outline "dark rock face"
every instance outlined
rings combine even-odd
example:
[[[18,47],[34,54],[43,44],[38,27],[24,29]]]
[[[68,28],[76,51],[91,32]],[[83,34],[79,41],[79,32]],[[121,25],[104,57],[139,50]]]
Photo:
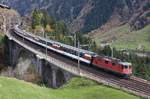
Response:
[[[57,18],[58,19],[68,20],[72,18],[72,19],[76,18],[79,13],[83,7],[84,5],[88,0],[22,0],[24,1],[20,0],[8,0],[3,2],[8,5],[9,5],[18,10],[21,14],[21,15],[25,15],[31,12],[32,12],[32,10],[36,8],[39,9],[44,9],[48,11],[50,15],[51,15]]]
[[[136,30],[141,29],[145,26],[149,24],[150,24],[150,1],[148,0],[138,0],[140,1],[135,0],[138,1],[134,3],[133,6],[134,7],[132,11],[132,16],[129,21],[129,22],[131,29]]]
[[[54,17],[58,20],[64,20],[68,25],[71,32],[78,32],[76,31],[88,32],[94,29],[98,28],[102,25],[105,24],[112,15],[114,11],[116,11],[120,17],[120,21],[122,21],[129,22],[130,26],[134,29],[134,28],[139,29],[143,27],[148,24],[149,24],[149,18],[146,17],[150,15],[149,14],[150,0],[22,0],[0,0],[0,2],[2,2],[11,6],[16,9],[23,15],[25,15],[31,13],[33,9],[37,8],[39,9],[43,9],[48,11],[50,15]]]
[[[95,29],[99,27],[105,23],[106,23],[109,18],[111,17],[114,10],[117,4],[117,0],[93,0],[93,6],[94,6],[92,10],[90,11],[85,18],[84,28],[81,29],[82,31],[89,32],[89,30],[91,30]]]

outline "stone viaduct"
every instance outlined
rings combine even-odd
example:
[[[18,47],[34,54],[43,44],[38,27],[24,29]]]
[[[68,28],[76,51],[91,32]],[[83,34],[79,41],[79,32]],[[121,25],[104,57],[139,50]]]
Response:
[[[6,37],[6,43],[7,47],[6,45],[7,60],[9,60],[8,63],[15,68],[16,64],[18,63],[18,59],[19,59],[21,53],[25,53],[29,55],[32,59],[33,64],[36,66],[36,71],[41,77],[44,83],[46,83],[49,87],[56,88],[60,87],[61,86],[67,82],[68,80],[74,76],[75,75],[71,73],[63,69],[62,69],[54,64],[47,61],[42,57],[39,55],[34,53],[20,45],[10,38],[8,37]]]

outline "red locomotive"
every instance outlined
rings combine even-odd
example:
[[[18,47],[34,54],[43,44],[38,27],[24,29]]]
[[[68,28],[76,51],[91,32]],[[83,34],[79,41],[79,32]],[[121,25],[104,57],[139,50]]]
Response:
[[[105,57],[95,56],[97,57],[93,57],[93,61],[92,64],[97,67],[110,71],[122,76],[126,77],[130,77],[132,74],[132,66],[131,65],[133,64],[126,62],[122,62],[121,60],[113,58]]]

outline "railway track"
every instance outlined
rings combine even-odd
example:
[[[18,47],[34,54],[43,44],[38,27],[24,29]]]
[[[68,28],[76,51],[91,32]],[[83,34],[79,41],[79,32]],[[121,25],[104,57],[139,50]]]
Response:
[[[84,64],[82,64],[80,65],[81,71],[88,73],[86,74],[90,74],[98,78],[102,78],[101,79],[106,81],[106,82],[114,84],[120,86],[120,88],[125,88],[132,91],[136,92],[140,95],[138,96],[145,96],[145,97],[150,99],[150,84],[149,82],[142,79],[140,79],[136,77],[131,77],[131,79],[123,79],[114,75],[107,73],[102,70],[100,70],[96,68],[91,67]],[[68,58],[53,52],[48,50],[48,55],[50,55],[50,56],[60,60],[61,61],[62,61],[68,64],[72,64],[73,67],[77,66],[77,62],[76,62],[72,59],[68,59]],[[11,34],[11,35],[16,38],[21,42],[23,42],[29,46],[35,49],[39,49],[39,51],[43,52],[41,53],[46,53],[46,52],[45,48],[31,42],[25,39],[24,41],[23,38],[18,36],[14,33]]]

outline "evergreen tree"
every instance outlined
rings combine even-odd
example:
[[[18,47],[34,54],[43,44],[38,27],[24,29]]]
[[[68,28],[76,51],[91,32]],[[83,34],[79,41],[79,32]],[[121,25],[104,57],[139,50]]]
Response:
[[[43,15],[42,19],[42,23],[45,29],[47,26],[48,25],[50,25],[51,28],[54,28],[55,21],[53,17],[49,16],[50,15],[46,12],[48,11],[42,10],[44,11],[41,11]]]
[[[65,23],[63,22],[65,21],[58,21],[60,22],[56,22],[55,27],[55,31],[57,34],[61,34],[66,35],[68,33],[68,29]]]
[[[32,14],[32,28],[35,29],[37,25],[38,26],[41,26],[42,22],[41,24],[43,15],[39,10],[35,9]]]
[[[91,45],[91,48],[90,49],[95,52],[97,52],[98,51],[97,46],[95,41],[93,41]]]
[[[103,54],[107,56],[111,56],[111,50],[110,46],[105,46],[102,52]]]

